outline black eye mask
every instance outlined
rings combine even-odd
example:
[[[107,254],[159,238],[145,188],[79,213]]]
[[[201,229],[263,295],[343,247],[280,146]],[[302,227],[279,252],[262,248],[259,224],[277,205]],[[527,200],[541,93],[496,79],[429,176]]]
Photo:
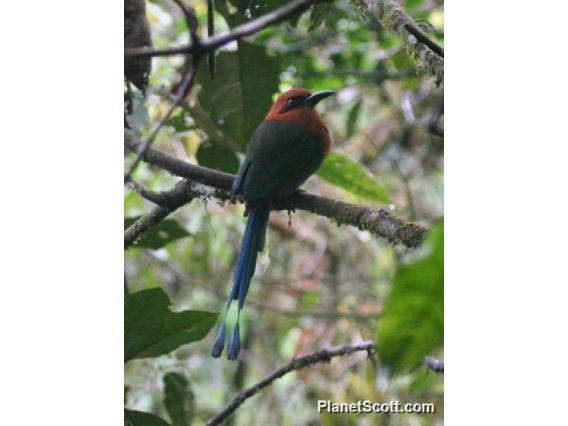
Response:
[[[308,96],[296,96],[289,98],[285,105],[284,106],[281,110],[280,113],[284,113],[289,111],[295,108],[301,107],[305,105],[304,101],[306,100]]]

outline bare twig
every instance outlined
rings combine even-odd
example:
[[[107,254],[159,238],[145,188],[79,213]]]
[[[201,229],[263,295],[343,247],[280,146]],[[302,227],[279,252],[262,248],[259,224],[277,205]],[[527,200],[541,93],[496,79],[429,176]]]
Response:
[[[181,0],[174,0],[184,14],[190,33],[190,43],[175,53],[187,55],[186,72],[175,96],[173,104],[159,122],[147,140],[136,151],[137,156],[124,177],[124,182],[127,183],[140,162],[142,157],[153,143],[158,133],[169,119],[173,113],[188,95],[195,81],[197,67],[200,60],[203,55],[231,42],[255,33],[271,25],[279,22],[306,9],[312,4],[322,0],[297,0],[258,18],[237,27],[225,34],[202,41],[197,37],[197,21],[194,13],[183,4]],[[126,58],[159,56],[154,48],[147,51],[135,49],[125,49]],[[172,48],[165,51],[172,52]]]
[[[169,199],[167,192],[158,192],[152,191],[137,182],[131,179],[126,185],[132,189],[145,199],[150,201],[159,206],[165,207]]]
[[[184,5],[183,0],[173,0],[175,4],[179,7],[183,14],[187,25],[190,36],[190,41],[192,45],[197,46],[199,43],[199,39],[197,36],[197,18],[193,10]]]
[[[214,22],[214,0],[207,0],[207,36],[210,38],[214,36],[215,29]],[[215,54],[214,50],[208,52],[207,61],[208,59],[208,68],[211,78],[215,78]]]
[[[357,206],[347,203],[330,199],[302,191],[298,191],[292,195],[272,203],[272,209],[277,210],[292,210],[299,209],[330,218],[338,224],[348,224],[367,231],[386,239],[393,244],[401,243],[409,247],[416,247],[422,242],[426,229],[418,224],[404,222],[383,209],[378,210],[370,208]],[[144,161],[167,171],[173,174],[201,184],[227,191],[231,190],[233,175],[194,165],[172,157],[157,150],[149,149],[143,156]],[[125,128],[125,146],[133,152],[137,152],[141,140],[131,131]]]
[[[196,64],[192,63],[181,84],[178,93],[175,97],[174,104],[170,107],[165,115],[161,119],[147,140],[142,144],[141,144],[136,153],[137,157],[130,167],[124,178],[124,182],[128,183],[134,171],[143,157],[154,141],[158,133],[166,123],[177,108],[182,103],[189,93],[194,83],[196,74]]]
[[[205,195],[203,189],[200,185],[196,185],[187,180],[181,180],[172,190],[161,193],[156,193],[148,190],[137,184],[129,184],[143,196],[159,206],[154,208],[151,212],[139,219],[128,227],[124,233],[124,247],[127,248],[133,244],[139,236],[149,228],[159,223],[172,212],[197,197]]]
[[[189,94],[194,84],[195,80],[198,63],[200,55],[188,56],[186,62],[186,70],[183,79],[174,96],[174,103],[168,110],[158,123],[149,137],[139,148],[137,152],[137,156],[124,177],[124,182],[127,183],[140,162],[142,157],[151,146],[159,132],[170,118],[173,113],[181,104]],[[191,45],[199,47],[200,43],[197,33],[197,20],[193,12],[184,6],[181,0],[174,0],[182,11],[186,20],[190,33]]]
[[[443,373],[444,371],[444,361],[442,360],[438,360],[434,358],[428,356],[424,358],[424,366],[429,370],[433,371],[437,373]]]
[[[376,346],[373,341],[365,341],[356,344],[344,345],[329,349],[326,349],[296,358],[289,363],[277,370],[267,376],[261,381],[240,393],[218,414],[210,420],[206,422],[206,426],[212,426],[219,425],[229,417],[249,398],[256,394],[276,380],[282,377],[292,371],[301,369],[319,363],[329,363],[333,357],[346,356],[358,351],[365,351],[370,354],[375,350]]]
[[[166,217],[170,214],[172,210],[161,207],[156,207],[149,213],[130,225],[124,232],[124,247],[125,249],[131,246],[136,240],[142,234],[149,228],[158,224]]]
[[[125,49],[125,57],[142,57],[165,56],[184,54],[194,54],[198,52],[202,54],[219,48],[231,42],[256,33],[271,25],[278,23],[298,13],[302,12],[312,5],[323,0],[295,0],[275,10],[260,17],[245,23],[234,28],[230,31],[220,35],[202,40],[199,46],[192,45],[159,49]]]

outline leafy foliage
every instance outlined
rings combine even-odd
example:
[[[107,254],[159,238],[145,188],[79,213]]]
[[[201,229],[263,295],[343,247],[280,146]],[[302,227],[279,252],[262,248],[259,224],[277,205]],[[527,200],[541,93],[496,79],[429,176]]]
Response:
[[[220,145],[206,141],[206,142],[201,143],[196,154],[197,160],[200,165],[232,174],[236,174],[239,167],[239,161],[234,152]]]
[[[149,413],[144,412],[125,409],[125,426],[170,426],[167,422],[159,417]]]
[[[368,171],[359,163],[340,153],[330,153],[317,173],[321,178],[335,185],[345,189],[355,195],[364,199],[371,200],[380,203],[390,203],[390,198],[385,188],[379,184],[369,171]]]
[[[238,50],[230,52],[223,51],[216,56],[216,64],[217,72],[214,80],[210,77],[203,63],[198,73],[197,82],[201,87],[198,97],[201,107],[206,110],[222,132],[234,142],[242,151],[247,146],[254,132],[263,119],[272,103],[272,94],[278,91],[278,76],[280,72],[280,58],[268,56],[264,47],[241,41],[238,45]]]
[[[195,398],[190,386],[189,382],[185,376],[179,373],[173,372],[169,372],[163,377],[164,385],[164,402],[171,420],[173,426],[190,426],[194,411],[194,404]]]
[[[197,341],[205,337],[214,324],[217,317],[215,313],[196,311],[186,311],[175,313],[169,310],[169,299],[165,292],[157,287],[131,294],[125,297],[124,325],[125,329],[125,362],[139,358],[156,357],[168,353],[182,345]]]
[[[290,360],[293,356],[358,339],[380,339],[377,363],[339,361],[322,368],[308,369],[286,376],[260,393],[254,402],[243,404],[229,422],[236,426],[254,424],[365,424],[370,417],[325,415],[314,412],[314,399],[344,401],[393,399],[436,402],[436,414],[426,416],[408,413],[395,419],[400,426],[442,424],[444,376],[413,367],[427,354],[438,358],[443,349],[442,278],[432,264],[444,261],[434,256],[436,225],[427,242],[418,252],[390,244],[352,227],[338,227],[332,221],[304,212],[296,212],[289,227],[285,213],[273,212],[267,244],[250,289],[248,306],[242,311],[247,354],[237,365],[210,358],[212,335],[189,344],[174,342],[157,358],[137,359],[125,365],[126,407],[156,414],[174,424],[201,424],[225,407],[230,397]],[[401,39],[348,0],[317,3],[305,12],[216,51],[216,76],[211,80],[204,57],[197,72],[196,87],[157,137],[152,147],[210,168],[234,173],[256,127],[264,117],[276,94],[293,87],[337,91],[337,95],[317,107],[330,131],[335,152],[320,169],[320,179],[308,179],[303,189],[331,198],[366,204],[393,204],[395,216],[431,225],[443,215],[443,139],[430,133],[427,126],[443,104],[443,91],[433,80],[417,73],[418,64],[401,44]],[[224,306],[245,224],[241,207],[213,200],[193,201],[169,216],[184,235],[152,244],[160,251],[134,250],[125,251],[125,276],[131,292],[163,286],[159,311],[165,316],[180,315],[168,310],[168,296],[177,311],[196,308],[214,312]],[[146,97],[134,90],[132,112],[127,119],[141,135],[147,136],[170,105],[169,89],[179,75],[183,57],[155,58]],[[188,41],[187,27],[181,14],[172,13],[172,2],[157,0],[146,3],[155,47],[180,46]],[[215,29],[217,35],[276,8],[286,0],[219,0],[215,2]],[[443,43],[443,5],[441,0],[407,0],[400,2],[415,19],[425,19],[434,25],[423,30],[439,43]],[[179,180],[165,171],[142,163],[135,178],[148,187],[170,188]],[[134,191],[126,191],[125,211],[130,220],[148,210],[148,204]],[[198,16],[198,33],[205,37],[207,2],[187,0]],[[148,231],[138,247],[151,248]],[[137,326],[142,330],[153,328],[142,318]],[[393,375],[383,375],[384,366],[390,367]]]
[[[171,242],[192,235],[187,230],[180,225],[175,219],[165,219],[155,226],[147,230],[141,238],[135,242],[132,247],[146,248],[150,248],[155,250],[160,248]],[[124,219],[124,228],[127,228],[141,217],[138,217],[129,217]]]
[[[443,234],[443,224],[439,224],[431,230],[425,243],[428,254],[410,263],[401,265],[398,269],[393,280],[392,291],[379,322],[378,337],[380,357],[384,363],[396,371],[411,367],[421,362],[424,356],[440,346],[443,342],[443,289],[444,267]]]
[[[311,22],[309,27],[308,32],[314,31],[320,27],[323,23],[325,19],[329,14],[332,8],[332,4],[321,3],[314,5],[310,14],[310,18]]]

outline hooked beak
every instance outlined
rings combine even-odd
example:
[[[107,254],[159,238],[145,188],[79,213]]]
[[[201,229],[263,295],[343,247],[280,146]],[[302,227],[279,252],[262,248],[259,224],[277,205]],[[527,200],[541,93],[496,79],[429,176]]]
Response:
[[[325,90],[314,93],[306,99],[305,99],[304,103],[312,108],[322,100],[330,96],[335,94],[337,92],[330,90]]]

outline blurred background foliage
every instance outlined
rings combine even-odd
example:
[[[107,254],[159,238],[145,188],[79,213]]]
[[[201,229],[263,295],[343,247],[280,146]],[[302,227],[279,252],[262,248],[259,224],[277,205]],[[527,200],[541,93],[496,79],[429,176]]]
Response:
[[[319,172],[303,187],[326,197],[389,210],[403,219],[420,222],[432,229],[425,243],[417,249],[394,246],[367,233],[302,211],[288,215],[283,211],[271,214],[267,248],[261,257],[241,322],[243,349],[238,363],[209,357],[214,333],[171,351],[167,344],[148,358],[129,360],[125,366],[126,404],[129,417],[142,415],[135,411],[153,413],[175,425],[200,425],[219,411],[241,390],[253,384],[294,357],[326,347],[370,339],[377,341],[379,351],[373,363],[362,353],[289,374],[245,403],[226,424],[237,425],[432,425],[443,424],[443,377],[424,370],[420,365],[425,354],[443,359],[443,91],[430,77],[417,74],[417,65],[401,46],[398,38],[386,31],[380,23],[347,0],[315,5],[304,13],[216,52],[216,74],[212,79],[203,60],[191,95],[160,133],[153,147],[183,160],[235,174],[251,135],[279,92],[296,86],[315,90],[333,89],[339,93],[318,107],[333,136],[333,153]],[[163,288],[175,312],[186,310],[220,312],[224,307],[244,227],[243,206],[196,200],[174,213],[125,252],[125,283],[131,296],[143,290]],[[144,138],[167,110],[173,86],[181,77],[183,57],[154,57],[146,95],[133,89],[129,125]],[[335,402],[372,401],[435,402],[436,414],[371,415],[333,415],[316,413],[317,399],[329,399]],[[187,26],[179,9],[171,0],[156,0],[146,3],[154,48],[187,44]],[[215,26],[217,34],[278,7],[286,1],[248,0],[216,0]],[[436,0],[407,0],[400,3],[437,43],[443,44],[443,2]],[[141,162],[133,178],[155,191],[170,189],[179,179]],[[125,193],[125,226],[154,206],[129,189]],[[199,35],[206,37],[206,0],[187,1],[199,18]],[[201,324],[212,325],[207,312],[202,312]]]

